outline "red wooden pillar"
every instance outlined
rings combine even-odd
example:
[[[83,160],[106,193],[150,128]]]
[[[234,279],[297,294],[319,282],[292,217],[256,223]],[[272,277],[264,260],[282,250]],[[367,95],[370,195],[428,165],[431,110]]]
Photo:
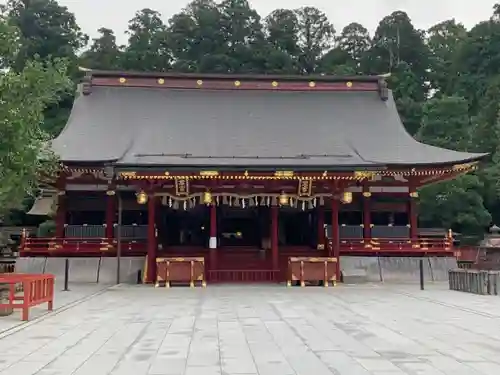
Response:
[[[410,190],[408,206],[408,214],[409,230],[409,234],[412,244],[413,248],[419,247],[418,221],[417,204],[418,193],[414,190]]]
[[[114,237],[114,223],[116,215],[116,197],[115,192],[111,190],[107,192],[106,203],[106,209],[105,218],[106,228],[105,235],[108,240],[112,240]]]
[[[146,281],[149,283],[155,282],[156,278],[156,267],[157,245],[156,237],[155,218],[156,200],[154,195],[150,193],[148,201],[148,218],[147,241],[147,253],[148,257],[147,272],[147,277]]]
[[[212,270],[217,270],[217,247],[218,243],[217,236],[217,207],[214,201],[210,206],[210,227],[209,236],[210,234],[209,243],[209,256],[210,266]]]
[[[59,191],[57,198],[57,210],[55,220],[56,227],[55,230],[55,237],[59,238],[63,238],[65,234],[66,210],[66,198],[65,191]]]
[[[317,249],[320,250],[324,250],[325,248],[325,231],[324,227],[325,219],[324,206],[318,206],[317,209]]]
[[[371,193],[364,187],[363,196],[363,235],[365,247],[371,247],[371,209]]]
[[[271,206],[271,242],[272,264],[272,270],[278,270],[279,268],[279,222],[278,224],[279,218],[279,208],[277,205]]]
[[[332,211],[331,214],[331,234],[332,252],[331,256],[335,257],[337,259],[336,266],[336,270],[337,280],[340,280],[340,243],[339,220],[339,200],[332,195],[331,204]]]

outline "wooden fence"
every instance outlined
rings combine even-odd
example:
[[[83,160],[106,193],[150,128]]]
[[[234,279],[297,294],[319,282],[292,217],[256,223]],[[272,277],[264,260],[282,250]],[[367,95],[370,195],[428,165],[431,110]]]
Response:
[[[500,290],[500,271],[490,271],[467,269],[455,269],[449,271],[449,286],[450,290],[453,290],[471,293],[483,295],[498,295]]]

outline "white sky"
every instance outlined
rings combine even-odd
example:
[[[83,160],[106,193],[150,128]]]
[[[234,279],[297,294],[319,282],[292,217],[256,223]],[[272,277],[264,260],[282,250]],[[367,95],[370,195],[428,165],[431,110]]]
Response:
[[[303,6],[314,6],[326,12],[329,18],[339,32],[342,27],[354,21],[359,22],[373,32],[380,20],[385,16],[396,10],[403,10],[407,12],[417,28],[425,29],[441,21],[454,18],[463,23],[469,28],[473,26],[479,21],[487,19],[492,15],[492,6],[500,0],[367,0],[250,0],[251,5],[263,16],[278,8],[294,9]],[[68,7],[70,11],[76,14],[77,21],[85,33],[95,37],[97,29],[104,26],[113,29],[117,35],[120,43],[124,43],[126,39],[124,33],[126,29],[128,20],[132,18],[136,11],[143,8],[149,8],[159,11],[162,15],[165,22],[174,14],[182,9],[189,2],[185,0],[143,0],[139,1],[123,0],[59,0],[60,4]],[[0,0],[1,4],[6,0]]]

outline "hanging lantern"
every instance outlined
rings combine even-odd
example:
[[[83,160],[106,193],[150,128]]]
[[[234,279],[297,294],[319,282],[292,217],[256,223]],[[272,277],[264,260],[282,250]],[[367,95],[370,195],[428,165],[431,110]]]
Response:
[[[142,190],[136,194],[136,199],[138,204],[143,205],[147,203],[148,199],[148,197],[146,193]]]
[[[342,201],[344,204],[348,204],[352,203],[353,199],[353,195],[352,192],[348,191],[344,191],[342,197]]]
[[[282,205],[287,205],[289,203],[289,199],[287,195],[283,192],[279,195],[279,204]]]
[[[212,195],[209,191],[205,191],[203,195],[203,203],[208,205],[212,203]]]

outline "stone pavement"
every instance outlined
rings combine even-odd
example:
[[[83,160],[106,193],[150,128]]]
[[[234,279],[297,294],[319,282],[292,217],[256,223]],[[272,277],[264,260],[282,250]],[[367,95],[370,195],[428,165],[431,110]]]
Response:
[[[0,340],[0,375],[221,375],[418,375],[498,375],[500,369],[500,297],[480,296],[448,291],[442,284],[421,292],[417,285],[397,286],[380,285],[344,286],[333,288],[287,288],[280,286],[243,286],[210,286],[205,289],[174,288],[156,289],[145,286],[122,286],[113,288],[69,309],[58,312]]]
[[[69,291],[63,291],[64,283],[56,281],[55,289],[54,308],[56,310],[67,307],[67,306],[89,297],[109,287],[110,285],[91,283],[69,283]],[[21,321],[21,310],[16,309],[12,315],[6,316],[0,318],[0,338],[8,331],[26,324],[26,323]],[[45,315],[48,313],[47,304],[44,304],[30,309],[30,320],[32,320]]]

